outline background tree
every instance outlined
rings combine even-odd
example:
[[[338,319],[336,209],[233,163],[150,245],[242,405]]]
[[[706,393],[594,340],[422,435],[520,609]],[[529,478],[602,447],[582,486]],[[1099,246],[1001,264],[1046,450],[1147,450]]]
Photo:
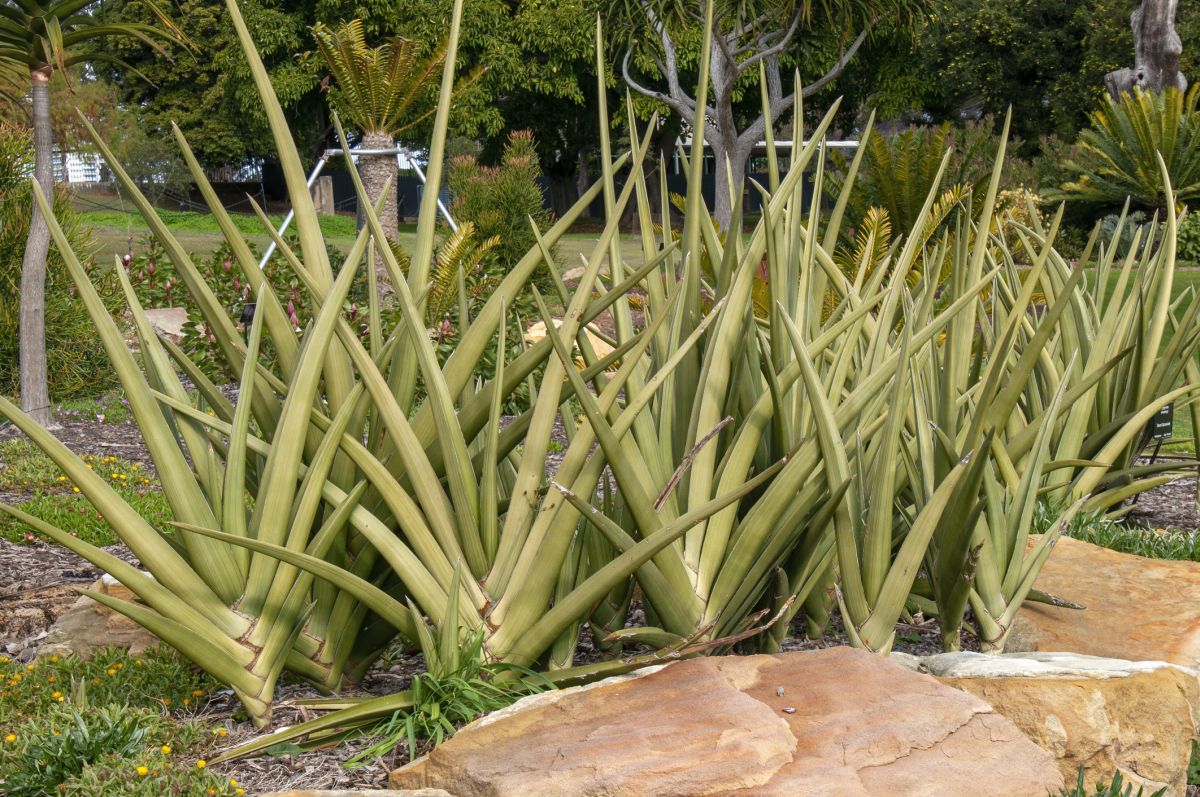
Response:
[[[727,159],[734,187],[743,186],[747,162],[755,145],[763,138],[766,122],[760,111],[740,114],[736,105],[743,91],[757,86],[760,66],[765,73],[770,104],[776,122],[789,112],[797,96],[811,97],[837,78],[856,55],[873,29],[886,21],[909,20],[923,8],[921,0],[776,0],[757,2],[745,0],[718,0],[714,18],[714,41],[709,66],[712,95],[704,114],[705,136],[718,167],[714,215],[723,228],[729,224],[732,203],[724,173]],[[629,40],[620,64],[623,78],[634,91],[664,104],[690,124],[696,113],[695,89],[699,38],[703,26],[705,3],[698,0],[612,0],[607,7],[610,22]],[[833,59],[823,63],[820,77],[785,93],[784,69],[805,61],[808,55],[800,44],[803,38],[817,31],[839,30],[839,51]]]
[[[150,0],[141,0],[158,18],[161,26],[136,23],[118,24],[90,12],[91,0],[0,0],[0,57],[10,75],[13,69],[22,69],[28,74],[35,157],[34,176],[43,193],[50,197],[53,190],[53,131],[51,121],[50,83],[53,73],[87,61],[106,61],[120,64],[119,59],[102,52],[80,52],[86,42],[115,37],[132,37],[163,53],[161,42],[182,36]],[[37,207],[33,209],[28,240],[22,263],[20,329],[21,406],[23,410],[43,426],[51,424],[45,344],[45,297],[46,261],[49,249],[49,230]]]

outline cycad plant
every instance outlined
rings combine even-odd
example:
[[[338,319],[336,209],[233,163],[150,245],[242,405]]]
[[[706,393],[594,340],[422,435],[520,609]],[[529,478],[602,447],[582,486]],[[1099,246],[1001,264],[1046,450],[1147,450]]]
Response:
[[[335,105],[361,135],[360,146],[367,150],[385,150],[394,148],[396,140],[430,118],[437,110],[435,89],[447,54],[447,43],[443,42],[426,54],[418,41],[398,36],[374,48],[368,46],[362,21],[354,18],[333,29],[320,23],[312,29],[317,51],[330,72],[336,88]],[[358,165],[372,203],[384,195],[384,188],[390,183],[380,217],[386,237],[394,241],[398,227],[398,209],[394,183],[398,174],[395,154],[362,155]],[[460,89],[478,76],[478,72],[460,85]]]
[[[1084,158],[1067,164],[1078,177],[1050,196],[1120,205],[1128,199],[1136,206],[1160,213],[1175,209],[1167,204],[1167,183],[1159,166],[1159,155],[1165,163],[1174,200],[1184,202],[1200,197],[1200,95],[1194,85],[1186,94],[1172,87],[1159,92],[1136,90],[1116,100],[1106,95],[1102,106],[1090,115],[1091,126],[1081,132],[1079,143]]]

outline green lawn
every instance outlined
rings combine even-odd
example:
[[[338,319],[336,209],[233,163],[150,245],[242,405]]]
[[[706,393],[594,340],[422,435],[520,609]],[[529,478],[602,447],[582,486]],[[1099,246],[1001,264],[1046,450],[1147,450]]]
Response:
[[[150,232],[141,215],[114,209],[96,210],[80,206],[82,221],[91,228],[95,254],[99,263],[110,263],[114,255],[123,255],[128,249],[131,237],[135,250]],[[158,212],[186,249],[196,256],[206,257],[222,245],[223,239],[215,220],[210,214],[173,211]],[[570,233],[563,238],[558,247],[559,264],[566,270],[581,264],[580,256],[591,253],[596,233]],[[322,216],[320,222],[329,243],[345,252],[352,246],[356,233],[354,217],[349,216]],[[257,217],[246,214],[233,214],[232,218],[240,231],[260,250],[265,250],[270,240]],[[621,251],[626,262],[635,267],[644,263],[639,238],[625,233],[621,238]],[[401,245],[411,250],[415,242],[415,224],[405,224],[400,227],[398,238]],[[281,223],[283,216],[271,216],[276,225]]]

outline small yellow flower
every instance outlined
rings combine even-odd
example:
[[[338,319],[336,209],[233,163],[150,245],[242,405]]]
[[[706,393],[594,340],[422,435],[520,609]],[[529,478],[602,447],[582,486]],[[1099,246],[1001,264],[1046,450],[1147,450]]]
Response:
[[[215,731],[215,734],[220,737],[225,737],[228,735],[228,731],[224,728],[220,728]]]
[[[202,769],[206,767],[206,761],[203,759],[199,759],[196,763],[196,768]]]
[[[237,787],[239,782],[235,779],[230,779],[229,783],[231,787]]]
[[[59,476],[58,479],[59,482],[63,482],[66,481],[66,477],[64,476]]]
[[[169,698],[163,698],[162,701],[163,705],[168,707],[172,705],[172,700]]]
[[[171,745],[164,745],[160,748],[163,755],[169,755],[172,751]]]
[[[72,489],[74,493],[78,493],[80,492],[80,488],[76,487],[73,487]]]
[[[29,671],[33,671],[36,667],[36,665],[31,663],[31,664],[26,665],[26,670]]]
[[[139,777],[145,777],[149,772],[148,766],[140,765],[136,768],[136,772]]]
[[[17,736],[13,732],[4,737],[4,741],[9,744],[13,743],[17,740]]]
[[[116,675],[117,671],[115,668],[111,667],[107,669],[107,675],[111,677]]]
[[[185,707],[186,706],[190,704],[190,699],[185,697],[184,699],[183,697],[182,703]]]
[[[198,697],[203,695],[205,691],[198,689],[192,691],[192,696]]]
[[[243,788],[238,788],[235,790],[237,795],[241,796],[246,794],[246,790]]]
[[[58,691],[54,691],[52,694],[52,698],[62,703],[63,699],[62,693]]]

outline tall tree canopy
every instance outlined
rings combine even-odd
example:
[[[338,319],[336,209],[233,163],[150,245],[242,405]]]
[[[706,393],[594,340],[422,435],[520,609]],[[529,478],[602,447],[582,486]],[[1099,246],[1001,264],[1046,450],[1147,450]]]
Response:
[[[539,142],[555,142],[559,137],[524,113],[531,98],[582,109],[591,90],[579,77],[591,71],[593,18],[584,7],[584,0],[474,0],[464,17],[458,62],[462,73],[482,65],[487,74],[457,98],[452,125],[458,134],[495,138],[506,129],[532,127]],[[174,120],[186,131],[204,165],[219,166],[270,150],[260,104],[221,0],[176,0],[178,13],[198,47],[195,57],[183,57],[173,65],[157,63],[149,49],[131,45],[121,47],[121,56],[148,75],[156,87],[148,86],[127,75],[113,73],[128,107],[136,107],[145,124],[166,131]],[[362,19],[366,42],[377,44],[399,35],[415,40],[428,53],[445,38],[452,4],[449,0],[243,0],[241,8],[299,141],[313,156],[331,140],[327,104],[321,94],[321,82],[328,73],[320,58],[304,57],[316,50],[309,30],[319,22],[332,27],[351,19]],[[108,0],[111,8],[136,13],[136,0]],[[514,125],[508,117],[514,114],[522,117]]]

